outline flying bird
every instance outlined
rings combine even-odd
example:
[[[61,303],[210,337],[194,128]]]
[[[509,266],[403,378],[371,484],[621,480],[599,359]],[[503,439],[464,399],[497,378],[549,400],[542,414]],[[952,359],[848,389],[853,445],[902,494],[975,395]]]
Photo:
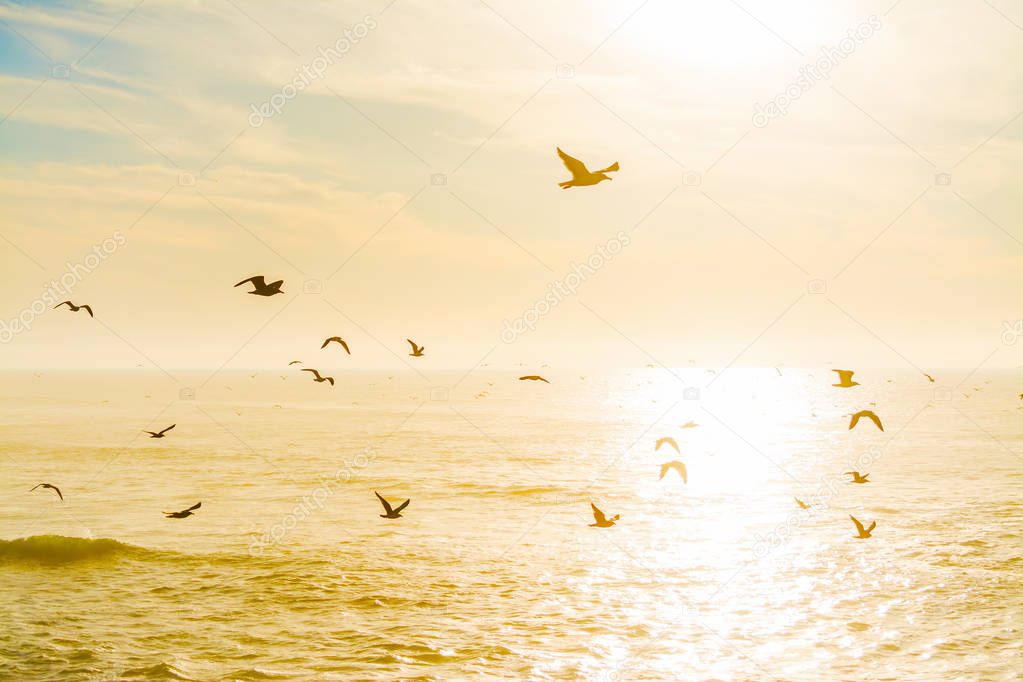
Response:
[[[176,512],[163,512],[166,518],[185,518],[192,515],[194,510],[200,509],[202,502],[197,502],[196,504],[184,510]]]
[[[86,304],[78,305],[73,304],[69,299],[54,306],[54,309],[63,305],[67,305],[71,312],[76,312],[81,309],[85,309],[89,313],[90,317],[94,317],[93,312],[90,306]]]
[[[409,355],[413,357],[419,357],[423,356],[424,346],[418,346],[415,342],[408,338],[407,341],[410,344],[412,351]]]
[[[861,475],[859,471],[850,471],[848,472],[844,472],[844,474],[853,476],[853,483],[862,484],[870,482],[868,479],[869,473]]]
[[[699,424],[694,421],[691,420],[683,424],[681,428],[685,429],[698,427],[697,426]]]
[[[543,377],[538,375],[527,375],[519,377],[520,382],[526,380],[533,381],[542,381],[549,384],[550,382]]]
[[[33,487],[30,492],[40,487],[54,490],[60,499],[63,502],[63,497],[61,492],[58,487],[48,483],[40,483]]]
[[[662,480],[668,472],[668,471],[673,469],[677,471],[684,483],[687,483],[687,471],[685,465],[679,461],[676,460],[661,464],[660,471],[659,480]]]
[[[935,383],[935,378],[931,375],[927,373],[923,373],[926,378],[932,383]]]
[[[572,175],[572,179],[570,180],[558,183],[562,189],[566,189],[570,187],[595,185],[604,180],[613,180],[605,173],[619,171],[619,165],[617,162],[606,168],[593,172],[589,171],[586,167],[584,163],[568,155],[559,148],[557,148],[557,153],[566,167]]]
[[[852,415],[848,429],[850,430],[854,428],[862,417],[868,418],[875,423],[875,424],[882,432],[884,429],[880,419],[873,411],[867,410],[862,410]]]
[[[283,285],[283,280],[279,280],[267,284],[263,276],[254,276],[239,282],[233,286],[237,287],[250,282],[255,289],[246,293],[267,297],[277,294],[285,293],[279,288]]]
[[[677,453],[680,453],[680,449],[677,443],[674,438],[670,437],[662,437],[656,441],[655,450],[659,450],[662,445],[667,444],[671,445],[675,449]]]
[[[335,342],[340,344],[350,356],[351,353],[348,345],[340,336],[333,336],[326,339],[321,346],[321,349],[326,348],[330,342]]]
[[[839,377],[839,383],[833,384],[831,386],[847,388],[859,385],[860,382],[852,381],[852,377],[855,372],[851,370],[833,369],[832,371],[837,373]]]
[[[288,363],[289,366],[297,364],[302,364],[302,361],[298,360],[294,360]]]
[[[594,524],[589,524],[590,527],[598,527],[605,528],[614,526],[616,521],[621,517],[617,514],[610,519],[607,519],[604,513],[591,502],[591,506],[595,522]]]
[[[804,510],[809,509],[811,506],[798,498],[794,498],[794,499],[800,508]]]
[[[373,491],[383,506],[386,513],[379,515],[382,518],[387,518],[392,519],[401,518],[401,511],[409,505],[411,499],[406,499],[403,503],[396,508],[392,508],[389,502],[378,493],[379,492]]]
[[[870,538],[872,532],[876,527],[876,521],[872,521],[869,527],[865,528],[861,522],[851,515],[850,518],[854,523],[858,532],[857,539],[863,539]]]
[[[335,384],[333,376],[322,377],[316,369],[304,368],[299,371],[311,372],[314,376],[314,381],[318,383],[326,381],[330,383],[331,387]]]
[[[143,430],[143,432],[150,434],[150,438],[164,438],[167,431],[173,429],[177,424],[173,424],[158,432]]]

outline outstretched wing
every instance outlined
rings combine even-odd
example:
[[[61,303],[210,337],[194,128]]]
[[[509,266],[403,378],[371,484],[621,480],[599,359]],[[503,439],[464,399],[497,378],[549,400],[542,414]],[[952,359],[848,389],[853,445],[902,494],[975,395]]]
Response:
[[[200,508],[202,503],[200,502],[199,502],[194,505],[190,507],[185,510],[182,510],[187,512],[196,510]]]
[[[559,148],[557,148],[557,152],[562,161],[571,174],[575,177],[584,176],[590,174],[583,162],[568,155]]]
[[[668,467],[676,470],[679,474],[684,483],[687,483],[687,471],[685,465],[681,462],[676,460],[671,462],[667,464]]]
[[[67,305],[70,308],[74,306],[70,300],[66,300],[54,306],[54,309],[63,305]]]
[[[404,502],[394,510],[396,512],[394,513],[399,513],[409,505],[410,501],[410,499],[406,499],[406,501]]]
[[[864,527],[861,522],[851,515],[850,514],[850,518],[854,523],[858,531],[861,535],[864,531]]]
[[[597,171],[599,173],[615,172],[620,170],[619,163],[615,161],[612,165],[604,169]]]
[[[863,413],[858,412],[852,415],[850,423],[848,428],[850,430],[854,428],[858,422]]]
[[[410,345],[412,349],[413,352],[417,352],[422,349],[415,343],[415,342],[410,339],[407,339],[407,341]]]
[[[289,366],[296,364],[300,364],[303,362],[299,360],[294,360],[288,363]]]
[[[606,520],[604,513],[600,510],[591,502],[591,506],[594,517],[597,523],[604,523]]]
[[[94,317],[93,311],[89,305],[85,304],[84,304],[79,307],[83,309],[84,309],[89,313],[90,317]]]
[[[662,445],[667,444],[671,445],[675,449],[677,453],[680,453],[680,449],[677,443],[673,438],[669,437],[662,437],[656,441],[655,451],[659,449]]]
[[[250,282],[257,288],[263,288],[265,285],[265,280],[263,276],[254,276],[247,279],[241,281],[233,286],[237,287]]]
[[[873,531],[876,527],[876,521],[872,521],[870,526],[867,529],[867,533],[869,533]]]
[[[308,368],[304,368],[299,371],[302,371],[311,372],[318,379],[322,378],[316,369]]]
[[[874,412],[869,412],[865,415],[870,418],[881,431],[884,431],[884,429],[880,419]]]
[[[331,384],[329,385],[334,386],[334,378],[332,377],[326,377],[326,380]]]
[[[390,515],[393,511],[392,508],[385,498],[382,497],[378,492],[374,491],[374,493],[380,501],[384,508],[386,513]]]
[[[163,434],[172,429],[175,428],[176,424],[172,424],[171,426],[167,427],[158,433]]]

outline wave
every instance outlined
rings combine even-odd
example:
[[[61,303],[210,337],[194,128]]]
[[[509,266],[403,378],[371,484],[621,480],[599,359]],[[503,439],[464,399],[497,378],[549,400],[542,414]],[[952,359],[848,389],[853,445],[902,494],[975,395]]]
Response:
[[[0,540],[0,562],[33,562],[51,564],[58,564],[90,560],[98,560],[122,557],[143,558],[157,554],[157,552],[111,539],[103,538],[94,539],[56,535],[41,535],[11,540]]]

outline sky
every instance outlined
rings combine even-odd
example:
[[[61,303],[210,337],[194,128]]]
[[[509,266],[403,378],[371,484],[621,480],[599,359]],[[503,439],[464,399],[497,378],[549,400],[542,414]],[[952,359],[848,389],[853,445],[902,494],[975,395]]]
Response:
[[[354,352],[346,367],[406,367],[409,337],[427,348],[419,368],[684,366],[1017,367],[1023,364],[1023,164],[1023,3],[1013,0],[757,1],[669,1],[377,0],[373,2],[108,2],[0,3],[0,368],[275,367],[316,352],[325,336],[344,336]],[[613,181],[565,190],[557,146],[596,169],[619,162]],[[257,274],[284,281],[284,296],[252,297],[234,283]],[[65,299],[92,305],[96,318],[50,306]]]

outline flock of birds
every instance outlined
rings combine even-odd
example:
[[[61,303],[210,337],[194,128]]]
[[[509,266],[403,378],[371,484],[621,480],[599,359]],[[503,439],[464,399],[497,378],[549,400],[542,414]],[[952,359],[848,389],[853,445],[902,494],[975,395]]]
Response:
[[[557,148],[558,155],[573,177],[557,184],[563,189],[595,185],[612,178],[606,174],[620,170],[618,162],[597,171],[589,171],[583,162]],[[263,275],[247,277],[233,287],[249,284],[253,287],[247,294],[266,297],[286,293],[281,289],[285,281],[279,280],[268,283]],[[686,465],[677,459],[660,464],[660,481],[671,471],[676,472],[684,484],[689,483]],[[373,491],[386,512],[379,517],[389,519],[402,518],[401,512],[411,503],[409,498],[395,508],[378,492]],[[591,509],[595,521],[590,527],[611,528],[620,518],[619,514],[609,517],[591,502]],[[855,428],[861,419],[869,419],[883,432],[882,420],[872,410],[861,410],[851,415],[849,430]],[[842,388],[851,388],[861,384],[853,380],[854,370],[834,369],[840,380],[831,386]],[[857,530],[857,539],[869,539],[876,526],[875,520],[866,528],[858,519],[849,515]],[[175,512],[163,512],[166,518],[180,519],[189,517],[202,506],[200,501],[188,508]],[[324,376],[316,368],[303,368],[299,371],[310,373],[314,382],[335,385],[334,376]],[[94,317],[93,309],[87,304],[78,305],[69,300],[57,304],[54,309],[66,305],[70,312],[87,311],[90,317]],[[332,336],[325,339],[319,348],[326,349],[330,343],[337,343],[351,356],[349,344],[340,336]],[[669,445],[680,455],[681,451],[674,438],[662,437],[656,441],[655,451],[659,451],[662,446]],[[411,348],[410,357],[423,357],[425,348],[411,339],[405,339]],[[869,483],[868,475],[856,471],[843,472],[852,476],[851,482],[855,484]],[[58,487],[49,483],[39,483],[30,490],[52,489],[63,502],[63,494]],[[177,425],[173,424],[160,431],[142,431],[155,439],[161,439]],[[520,376],[518,380],[550,383],[545,377],[536,374]],[[798,498],[794,498],[800,509],[807,510],[812,506]],[[695,422],[689,421],[681,427],[685,429],[699,426]],[[934,377],[925,373],[925,377],[932,383],[936,381]],[[301,360],[292,360],[288,365],[302,364]],[[1023,400],[1023,392],[1019,397]]]

